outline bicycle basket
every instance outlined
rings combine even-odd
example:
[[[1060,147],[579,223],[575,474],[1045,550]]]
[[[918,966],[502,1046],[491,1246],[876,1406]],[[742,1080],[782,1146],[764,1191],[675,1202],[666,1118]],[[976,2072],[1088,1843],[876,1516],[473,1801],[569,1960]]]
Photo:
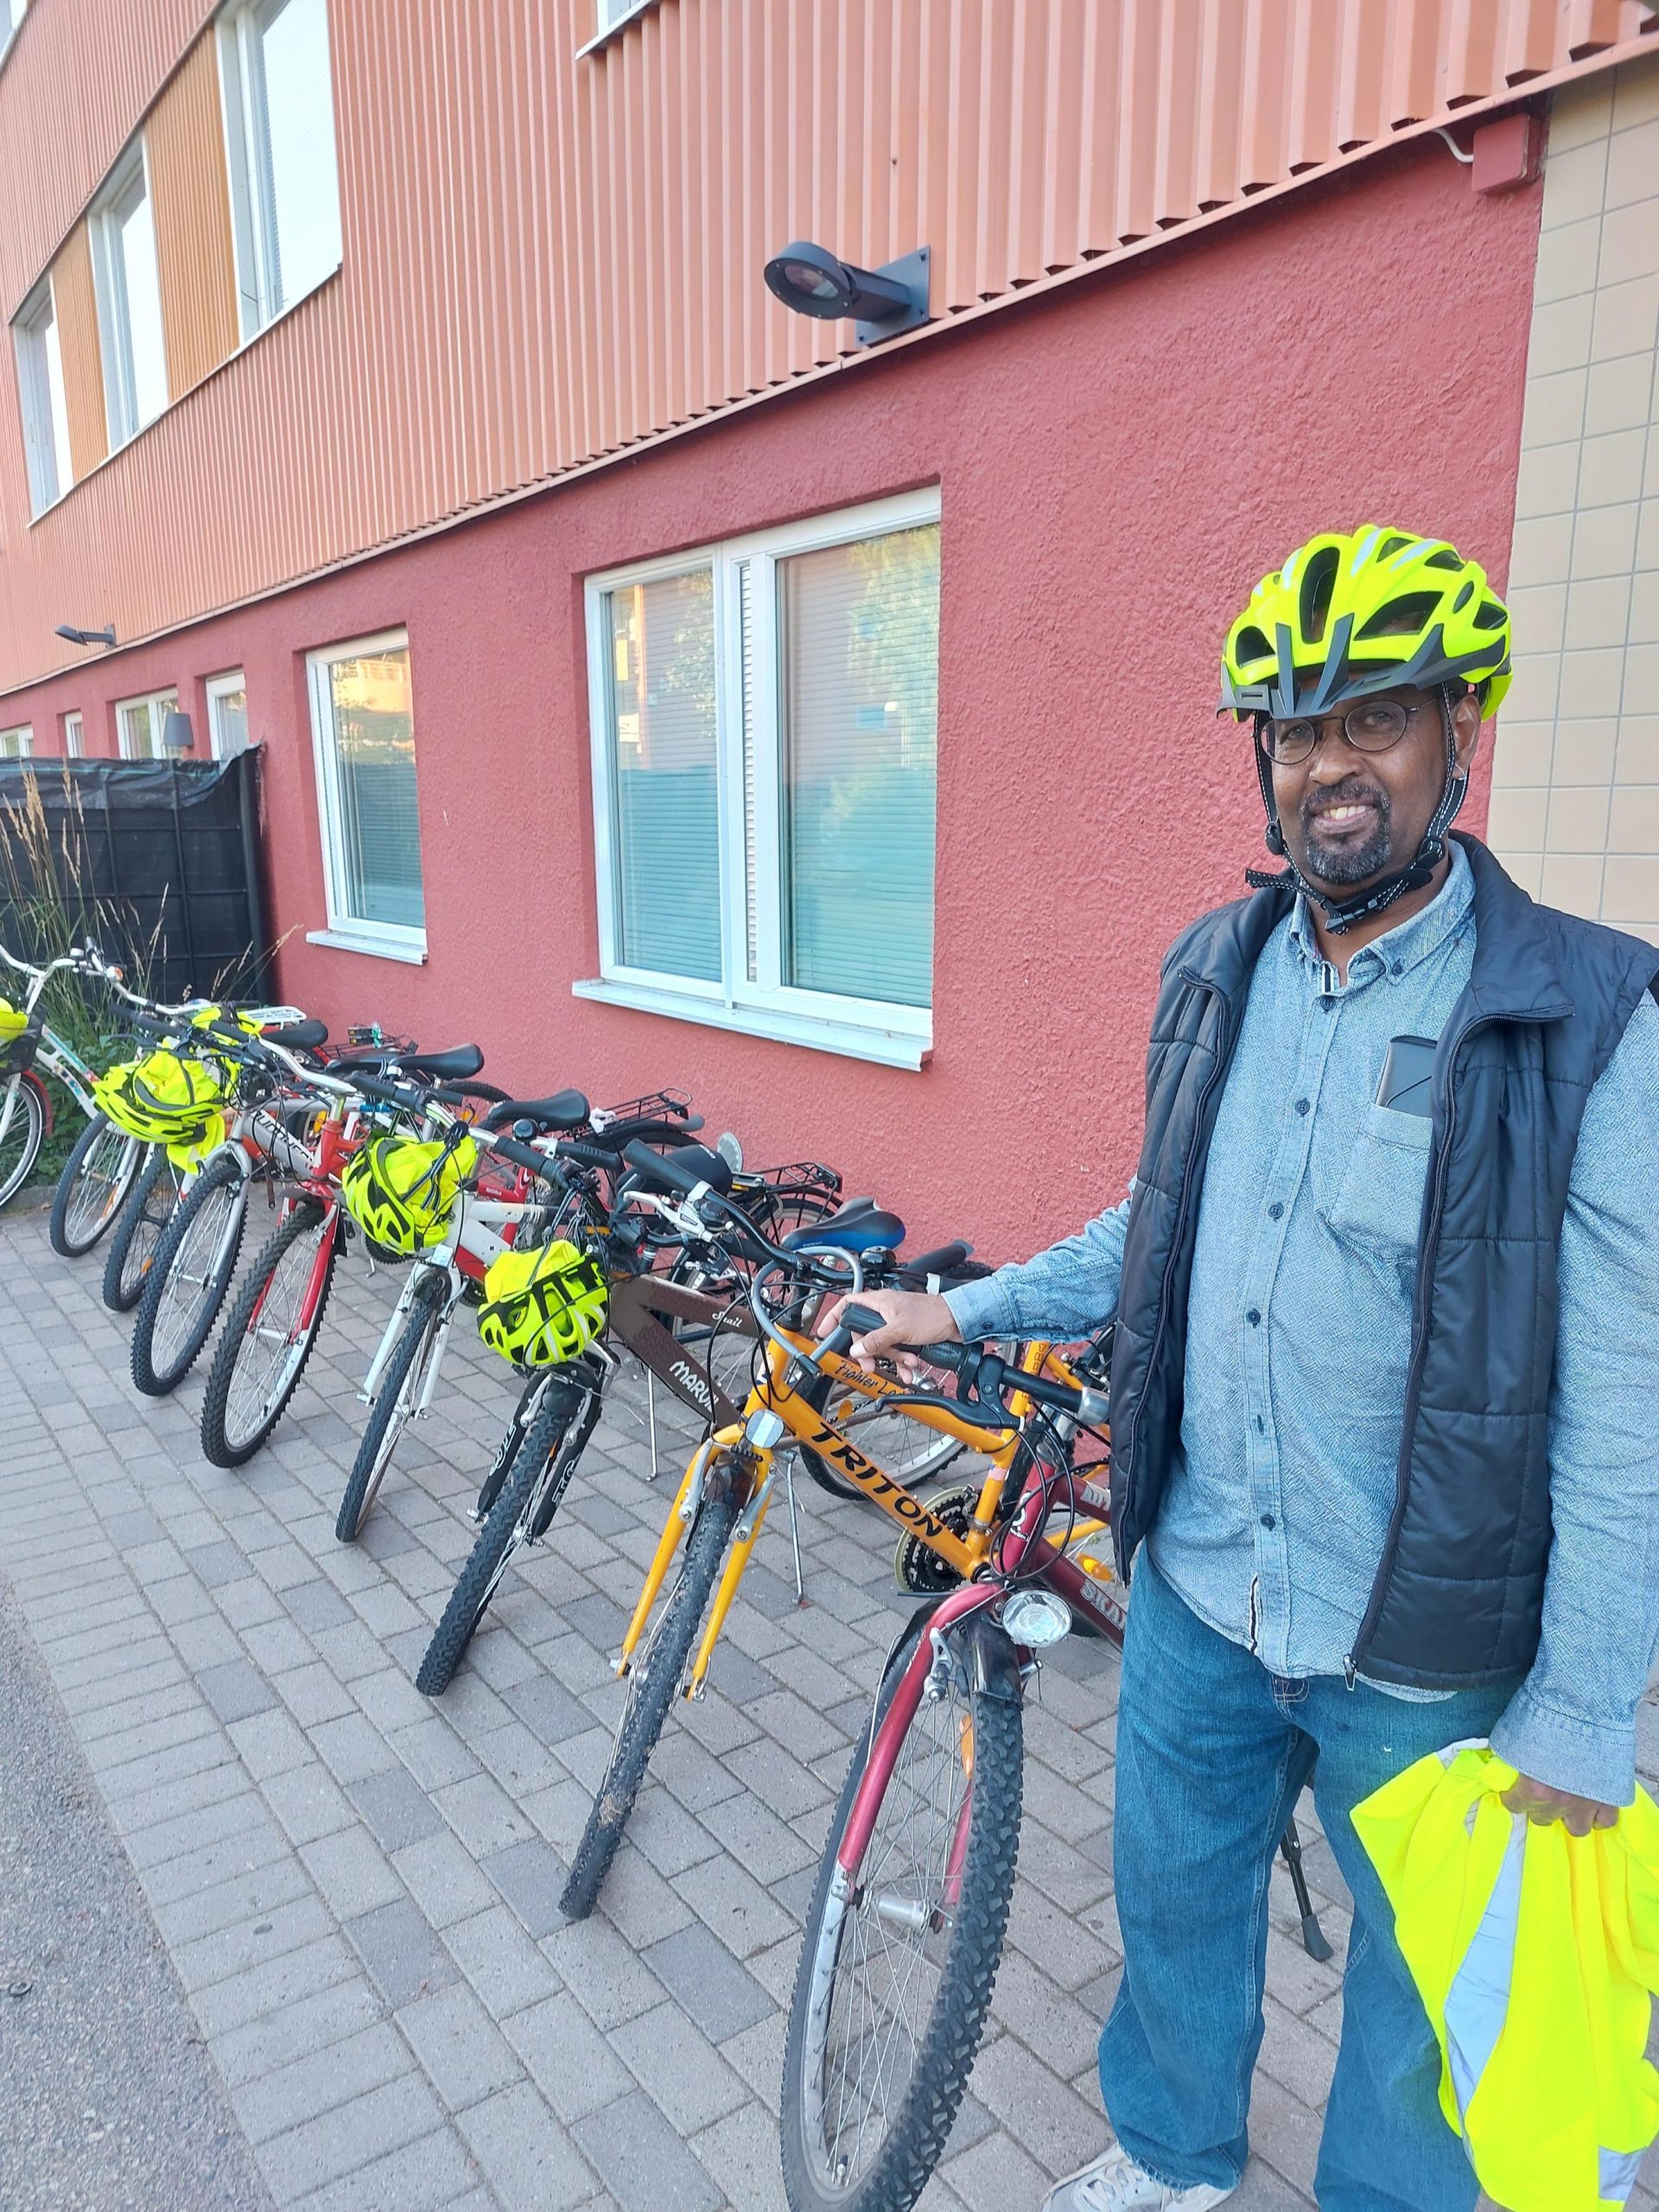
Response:
[[[474,1141],[422,1141],[393,1132],[371,1137],[346,1165],[340,1179],[343,1202],[353,1218],[376,1245],[403,1258],[442,1242],[462,1185],[476,1168],[479,1150]]]
[[[95,1100],[111,1122],[125,1134],[150,1143],[188,1146],[200,1144],[209,1133],[229,1088],[226,1069],[218,1063],[162,1049],[138,1061],[120,1064],[106,1071],[93,1085]]]
[[[562,1238],[534,1249],[509,1249],[493,1262],[484,1280],[485,1301],[479,1312],[480,1334],[485,1343],[509,1361],[524,1367],[543,1367],[574,1359],[595,1338],[604,1323],[609,1286],[597,1261]]]

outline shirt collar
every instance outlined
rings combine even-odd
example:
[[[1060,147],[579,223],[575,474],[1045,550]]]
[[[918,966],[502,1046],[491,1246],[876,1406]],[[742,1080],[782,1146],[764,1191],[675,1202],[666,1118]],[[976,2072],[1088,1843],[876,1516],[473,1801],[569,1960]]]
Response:
[[[1474,889],[1471,868],[1459,844],[1454,841],[1449,844],[1450,866],[1446,880],[1433,900],[1357,953],[1348,969],[1350,984],[1375,972],[1396,978],[1439,950],[1463,925],[1472,909]],[[1314,934],[1308,901],[1299,893],[1289,921],[1289,939],[1305,963],[1322,969],[1325,963]]]

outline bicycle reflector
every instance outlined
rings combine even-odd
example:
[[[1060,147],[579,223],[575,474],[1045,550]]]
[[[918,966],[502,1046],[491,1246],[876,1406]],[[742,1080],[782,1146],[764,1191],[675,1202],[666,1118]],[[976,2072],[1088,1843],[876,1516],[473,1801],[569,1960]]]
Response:
[[[471,1137],[454,1141],[416,1140],[393,1132],[370,1138],[346,1165],[340,1180],[342,1200],[352,1217],[377,1246],[403,1258],[442,1242],[462,1185],[477,1167],[478,1147]]]
[[[595,1338],[604,1323],[609,1287],[599,1262],[562,1238],[525,1252],[509,1248],[493,1262],[484,1279],[485,1301],[479,1312],[480,1335],[486,1344],[512,1363],[525,1367],[540,1368],[574,1359]]]
[[[198,1146],[209,1135],[228,1090],[226,1071],[216,1063],[160,1049],[141,1061],[119,1064],[97,1080],[92,1090],[98,1105],[117,1128],[143,1141],[168,1146]]]
[[[0,1045],[8,1042],[22,1033],[27,1026],[28,1017],[24,1012],[14,1007],[4,997],[0,997]]]

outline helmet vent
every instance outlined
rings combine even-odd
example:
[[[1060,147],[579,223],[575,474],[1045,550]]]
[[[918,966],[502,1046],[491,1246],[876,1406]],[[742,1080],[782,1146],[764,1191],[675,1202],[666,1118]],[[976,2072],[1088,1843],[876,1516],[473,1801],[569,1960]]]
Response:
[[[1377,561],[1382,560],[1412,543],[1411,539],[1403,535],[1394,534],[1388,537],[1376,547],[1373,558]]]
[[[1451,548],[1445,548],[1426,557],[1422,566],[1457,573],[1462,570],[1464,564],[1459,556]]]
[[[1396,636],[1416,636],[1433,617],[1441,603],[1438,595],[1431,594],[1412,594],[1395,599],[1372,614],[1356,633],[1357,639],[1372,639]]]
[[[1235,648],[1237,658],[1241,662],[1253,662],[1273,658],[1273,650],[1267,638],[1261,629],[1254,626],[1247,626],[1237,633]]]
[[[1484,631],[1500,631],[1505,627],[1509,619],[1505,608],[1495,601],[1486,600],[1471,619],[1475,628]]]
[[[1340,556],[1338,547],[1329,545],[1320,549],[1308,562],[1302,576],[1300,601],[1300,626],[1303,638],[1312,645],[1323,640],[1327,615],[1339,569]]]

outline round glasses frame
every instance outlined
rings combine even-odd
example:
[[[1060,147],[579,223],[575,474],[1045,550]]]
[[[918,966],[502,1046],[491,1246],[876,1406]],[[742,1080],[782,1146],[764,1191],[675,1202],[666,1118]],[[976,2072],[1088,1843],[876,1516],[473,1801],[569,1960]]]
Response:
[[[1342,713],[1321,716],[1263,720],[1259,728],[1259,740],[1267,756],[1279,766],[1298,765],[1312,757],[1331,726],[1339,726],[1349,745],[1361,753],[1376,754],[1389,750],[1403,737],[1414,716],[1424,709],[1425,702],[1408,706],[1396,700],[1374,699],[1356,702]]]

